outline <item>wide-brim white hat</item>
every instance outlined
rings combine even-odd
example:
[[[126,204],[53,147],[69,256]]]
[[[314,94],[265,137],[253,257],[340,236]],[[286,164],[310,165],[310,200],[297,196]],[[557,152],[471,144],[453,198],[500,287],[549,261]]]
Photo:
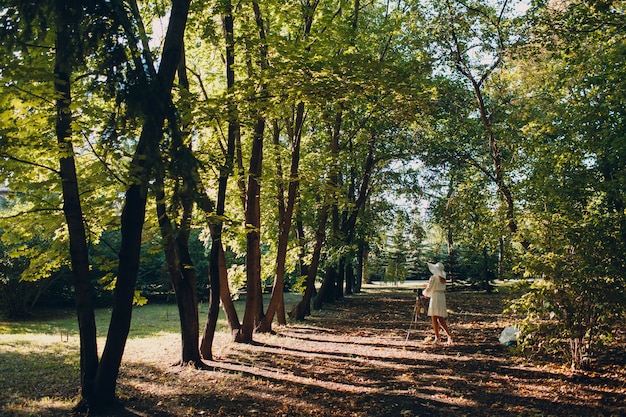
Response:
[[[438,275],[444,278],[446,277],[446,273],[444,267],[444,265],[440,262],[434,264],[427,262],[427,265],[430,271],[433,275]]]

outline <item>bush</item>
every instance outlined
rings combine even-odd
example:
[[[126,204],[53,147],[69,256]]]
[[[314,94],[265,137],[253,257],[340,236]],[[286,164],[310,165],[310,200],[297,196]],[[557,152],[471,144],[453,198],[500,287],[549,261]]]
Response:
[[[607,271],[603,274],[599,268],[584,264],[572,254],[558,259],[552,258],[552,274],[546,278],[520,284],[516,290],[521,296],[510,303],[508,311],[522,314],[520,345],[522,349],[539,350],[552,354],[566,354],[574,369],[583,369],[590,368],[594,357],[612,341],[615,322],[623,315],[625,295],[621,278],[613,276]]]

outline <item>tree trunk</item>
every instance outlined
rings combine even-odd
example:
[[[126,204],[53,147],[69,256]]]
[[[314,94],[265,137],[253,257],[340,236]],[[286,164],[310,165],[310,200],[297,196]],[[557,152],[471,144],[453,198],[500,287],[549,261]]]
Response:
[[[284,288],[284,275],[288,244],[288,239],[291,229],[293,213],[299,189],[299,172],[300,150],[301,139],[304,122],[304,114],[305,106],[304,102],[299,102],[296,109],[295,125],[289,129],[289,134],[291,138],[291,162],[290,175],[287,199],[286,203],[279,204],[279,217],[280,219],[276,266],[276,277],[269,306],[265,316],[262,321],[259,331],[271,331],[271,322],[276,311],[278,311],[278,320],[279,324],[286,324],[285,316],[283,286]],[[279,202],[283,201],[281,188],[279,186]],[[278,146],[278,135],[276,135],[274,142]],[[280,185],[281,183],[281,178],[277,178]]]
[[[362,285],[365,281],[364,278],[366,274],[366,264],[367,260],[366,253],[366,245],[365,241],[361,241],[358,245],[357,254],[357,264],[356,275],[354,279],[354,292],[357,293],[361,292]]]
[[[486,291],[487,293],[491,293],[492,291],[491,285],[489,280],[490,276],[489,271],[488,252],[486,248],[483,248],[482,251],[483,263],[482,274],[482,289]]]
[[[211,248],[209,268],[209,278],[211,285],[210,302],[208,317],[206,321],[200,346],[200,352],[205,359],[212,360],[212,347],[219,311],[219,301],[221,300],[226,317],[234,339],[240,328],[240,324],[236,310],[230,293],[225,255],[221,241],[221,236],[218,238],[213,226],[210,225],[211,234],[213,241]],[[200,194],[197,202],[200,208],[206,213],[208,222],[211,225],[214,217],[212,204],[206,194]],[[215,295],[215,285],[212,281],[216,276],[219,281],[219,296]],[[199,189],[205,189],[201,185]]]
[[[341,300],[344,296],[344,289],[346,270],[346,263],[345,256],[342,256],[339,262],[337,269],[337,273],[335,285],[335,291],[334,300]]]
[[[339,180],[339,169],[338,165],[339,153],[339,138],[341,133],[341,129],[343,112],[338,110],[332,123],[329,127],[330,138],[329,153],[331,155],[332,161],[329,167],[328,180],[328,187],[333,193],[337,191]],[[325,275],[319,291],[313,301],[313,309],[320,309],[324,301],[334,301],[334,296],[335,274],[332,272],[336,266],[329,266]],[[326,219],[329,213],[331,216],[332,236],[338,236],[339,228],[339,212],[335,195],[325,195],[322,210],[326,209]]]
[[[209,302],[209,311],[200,347],[203,357],[212,361],[212,348],[219,312],[219,300],[221,300],[232,334],[236,334],[241,326],[231,296],[228,283],[227,267],[222,242],[223,217],[225,210],[226,193],[228,180],[233,171],[235,150],[235,145],[239,141],[240,129],[237,106],[232,98],[227,102],[228,121],[227,144],[224,164],[220,170],[216,214],[217,222],[211,226],[212,243],[209,262],[209,279],[211,290]],[[227,91],[231,98],[234,94],[235,83],[234,64],[235,51],[234,46],[234,30],[231,1],[227,0],[222,3],[222,25],[225,42]],[[209,214],[208,208],[205,212]]]
[[[360,182],[360,186],[353,205],[350,210],[346,210],[343,214],[341,231],[339,234],[343,239],[344,246],[348,247],[352,244],[355,234],[355,228],[359,213],[363,210],[369,194],[369,187],[374,166],[374,147],[375,135],[372,134],[368,149],[368,154],[364,163],[363,172],[363,176]],[[346,293],[350,294],[352,290],[353,281],[347,281],[349,279],[346,274],[340,272],[340,281],[337,296],[340,299],[343,295],[342,289],[343,287],[343,277],[346,278]],[[347,254],[342,257],[341,261],[344,265],[344,271],[346,267],[351,268],[352,260],[346,257],[353,254]],[[357,183],[355,175],[353,175],[352,183]],[[350,195],[354,197],[354,190],[350,190]]]
[[[283,204],[282,191],[279,187],[279,215],[280,219],[276,266],[276,277],[268,310],[261,323],[259,331],[271,331],[271,325],[275,312],[278,312],[278,324],[286,324],[283,289],[284,285],[284,273],[289,234],[291,229],[292,218],[300,184],[299,174],[300,147],[304,121],[305,102],[299,102],[296,108],[295,124],[288,123],[288,129],[291,140],[291,161],[290,178],[288,190],[287,202]],[[303,31],[305,39],[309,38],[315,12],[319,1],[312,3],[307,2],[302,4],[304,27]],[[307,44],[306,51],[310,51],[310,44]],[[282,184],[281,174],[277,181]],[[301,263],[301,270],[306,270]],[[277,136],[274,143],[277,144]]]
[[[316,293],[315,282],[319,265],[322,247],[325,239],[325,231],[328,214],[328,204],[323,204],[319,218],[315,244],[312,259],[308,269],[305,292],[301,301],[294,307],[290,313],[290,317],[300,321],[305,319],[306,315],[310,314],[311,300]]]
[[[191,364],[199,368],[203,365],[198,346],[199,324],[196,286],[197,278],[188,249],[188,242],[192,208],[189,202],[184,204],[183,220],[178,231],[174,229],[167,213],[164,194],[162,176],[156,180],[156,203],[158,219],[164,244],[166,262],[175,293],[178,307],[182,340],[182,353],[180,365]],[[182,199],[189,201],[192,196],[186,195]]]
[[[505,262],[506,258],[505,253],[505,242],[503,237],[501,236],[499,239],[498,263],[498,279],[500,280],[504,280],[505,270]]]
[[[61,178],[63,197],[63,209],[68,228],[71,261],[74,284],[76,309],[80,340],[80,374],[82,399],[88,404],[94,401],[94,381],[98,366],[98,358],[93,293],[90,277],[87,238],[84,224],[73,149],[71,138],[72,134],[70,105],[71,101],[71,68],[72,42],[68,12],[61,5],[57,10],[57,34],[54,72],[55,78],[55,90],[57,94],[56,109],[56,137],[61,150],[60,167],[59,173]]]
[[[355,279],[354,267],[352,263],[347,263],[346,266],[345,271],[346,287],[345,285],[346,291],[344,292],[348,295],[350,295],[354,293],[356,284]]]
[[[322,283],[318,292],[316,296],[313,301],[313,308],[317,310],[321,309],[324,303],[334,303],[336,299],[336,294],[337,278],[339,273],[338,271],[339,265],[329,265],[326,270]]]
[[[146,116],[142,131],[130,168],[132,182],[126,192],[124,205],[121,216],[121,229],[122,237],[119,255],[118,273],[110,324],[107,336],[107,340],[95,380],[95,390],[97,397],[95,408],[109,407],[114,405],[117,378],[130,326],[135,285],[138,273],[142,231],[144,222],[148,187],[152,167],[158,155],[157,149],[162,136],[162,128],[164,124],[166,107],[170,104],[170,96],[175,74],[182,52],[183,37],[190,0],[172,0],[172,8],[159,69],[154,88],[156,95],[151,98],[154,105]]]
[[[245,219],[247,231],[247,251],[246,255],[247,282],[246,304],[243,321],[237,340],[241,342],[251,342],[254,331],[263,315],[262,306],[261,271],[260,232],[260,182],[262,166],[263,137],[265,126],[265,118],[259,117],[256,123],[248,178],[246,214]]]
[[[220,258],[221,240],[217,240],[213,239],[210,253],[209,272],[210,295],[209,298],[209,310],[200,346],[201,356],[207,360],[213,360],[212,352],[212,348],[219,315],[219,303],[221,296],[222,288],[222,283],[220,277],[221,273]],[[228,287],[226,281],[226,289]]]
[[[273,123],[273,144],[276,151],[277,161],[276,172],[278,215],[279,221],[277,251],[275,269],[275,275],[271,297],[266,314],[263,317],[258,328],[258,332],[271,332],[272,322],[277,312],[282,308],[282,316],[284,320],[284,276],[288,239],[290,231],[290,226],[291,218],[287,219],[287,216],[291,217],[291,213],[286,212],[288,203],[285,202],[284,189],[282,185],[283,175],[280,160],[279,146],[280,129],[276,119]],[[294,155],[292,151],[292,161]]]
[[[236,338],[240,342],[251,342],[254,331],[263,317],[263,304],[261,282],[260,219],[260,196],[263,155],[263,144],[266,122],[262,109],[258,109],[254,129],[254,133],[248,175],[245,215],[245,224],[247,231],[247,257],[246,261],[247,273],[247,287],[246,304],[242,326]],[[260,70],[264,71],[267,67],[267,48],[265,27],[258,2],[252,1],[256,24],[259,32],[260,48]],[[259,90],[259,96],[262,103],[267,99],[267,84],[263,81]]]
[[[361,281],[365,283],[370,284],[372,283],[371,278],[369,274],[368,267],[369,251],[369,247],[366,243],[363,248],[363,258],[362,262],[363,266]]]

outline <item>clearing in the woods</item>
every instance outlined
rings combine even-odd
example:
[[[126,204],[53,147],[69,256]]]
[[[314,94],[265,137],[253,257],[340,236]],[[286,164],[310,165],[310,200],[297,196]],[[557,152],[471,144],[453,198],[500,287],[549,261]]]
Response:
[[[448,292],[449,324],[455,336],[455,345],[431,345],[432,329],[426,316],[411,325],[416,296],[411,288],[368,286],[364,291],[316,311],[304,322],[275,328],[275,334],[255,336],[255,345],[231,343],[227,335],[218,335],[214,351],[216,360],[208,363],[209,371],[170,366],[178,359],[180,346],[179,336],[171,333],[129,340],[119,380],[119,397],[123,400],[125,411],[116,415],[141,416],[549,416],[626,416],[626,372],[624,368],[624,328],[609,353],[601,358],[593,371],[574,372],[555,358],[514,356],[510,349],[499,344],[498,335],[511,320],[501,314],[505,295],[458,291]],[[67,415],[78,383],[76,374],[57,376],[61,368],[53,366],[47,373],[26,378],[32,382],[3,381],[8,387],[0,396],[0,414],[11,416],[41,415],[48,416]],[[59,337],[45,346],[36,346],[46,341],[36,340],[0,344],[0,367],[15,366],[34,357],[35,351],[51,362]],[[58,355],[72,357],[67,351],[59,351]],[[34,352],[24,354],[30,345]]]

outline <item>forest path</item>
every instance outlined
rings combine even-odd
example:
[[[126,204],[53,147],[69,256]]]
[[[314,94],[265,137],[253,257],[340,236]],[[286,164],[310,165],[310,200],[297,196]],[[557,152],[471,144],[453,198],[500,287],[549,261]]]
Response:
[[[575,373],[555,365],[531,366],[516,358],[497,341],[502,328],[509,324],[501,314],[504,304],[504,295],[456,291],[448,292],[449,324],[455,339],[454,346],[434,345],[426,340],[433,334],[429,318],[421,316],[415,326],[410,325],[416,297],[410,288],[367,287],[362,293],[350,296],[315,312],[303,322],[275,327],[276,334],[255,334],[255,344],[238,344],[222,340],[217,343],[216,361],[210,362],[211,371],[163,367],[147,368],[138,363],[125,367],[121,384],[130,390],[127,406],[144,412],[135,415],[274,416],[352,416],[409,417],[414,416],[626,416],[626,374],[622,371]],[[413,328],[406,340],[408,327]]]

